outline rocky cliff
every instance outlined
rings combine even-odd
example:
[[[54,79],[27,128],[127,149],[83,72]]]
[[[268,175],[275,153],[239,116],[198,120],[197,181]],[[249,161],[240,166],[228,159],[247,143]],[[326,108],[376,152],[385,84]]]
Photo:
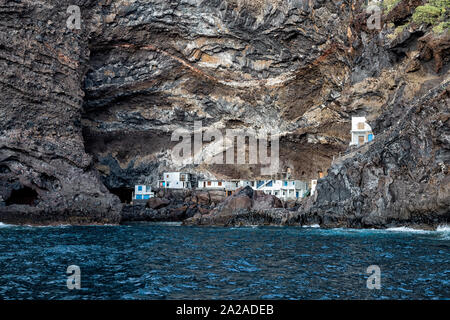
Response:
[[[295,178],[308,180],[331,167],[327,178],[319,180],[317,200],[304,205],[299,213],[303,222],[318,221],[324,225],[377,226],[392,221],[414,221],[434,224],[448,219],[448,56],[449,48],[448,13],[439,24],[414,20],[416,10],[424,1],[388,1],[395,4],[383,8],[381,27],[374,30],[367,27],[368,15],[363,1],[241,0],[202,0],[6,1],[0,1],[0,57],[2,99],[0,103],[0,220],[23,223],[117,223],[123,206],[112,192],[122,196],[136,183],[154,183],[163,170],[184,170],[210,176],[236,178],[257,178],[260,173],[255,165],[177,165],[171,159],[171,134],[176,128],[192,129],[194,121],[202,121],[204,127],[227,128],[278,129],[280,133],[280,170],[290,167]],[[339,157],[348,147],[351,115],[367,115],[376,134],[376,141],[355,152]],[[80,30],[67,28],[69,4],[81,7]]]
[[[0,108],[0,221],[5,222],[38,224],[57,223],[117,223],[120,218],[121,204],[117,197],[113,196],[102,183],[91,156],[85,152],[81,118],[84,95],[82,84],[89,60],[88,33],[84,31],[68,30],[66,26],[68,3],[65,7],[61,1],[2,1],[0,3],[0,89],[2,93]],[[88,18],[89,2],[84,2],[83,14]]]

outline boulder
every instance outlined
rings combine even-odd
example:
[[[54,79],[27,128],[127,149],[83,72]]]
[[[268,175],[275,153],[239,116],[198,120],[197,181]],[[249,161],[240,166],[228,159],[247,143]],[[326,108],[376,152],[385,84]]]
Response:
[[[147,207],[155,210],[168,206],[170,203],[170,201],[164,198],[158,198],[154,197],[156,198],[150,198],[147,202]]]
[[[200,191],[196,193],[196,202],[199,204],[207,205],[210,204],[210,199],[209,192],[207,191]]]

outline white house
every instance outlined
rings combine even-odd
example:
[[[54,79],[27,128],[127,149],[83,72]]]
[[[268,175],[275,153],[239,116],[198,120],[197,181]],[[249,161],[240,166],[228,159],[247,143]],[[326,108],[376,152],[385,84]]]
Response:
[[[203,180],[198,180],[197,187],[200,189],[220,189],[235,190],[239,188],[249,186],[253,188],[256,184],[255,181],[243,180],[219,180],[205,179],[201,179]]]
[[[209,189],[224,190],[229,195],[238,188],[249,186],[254,190],[263,191],[264,193],[274,195],[283,200],[291,199],[302,198],[308,189],[307,183],[297,180],[260,180],[256,181],[240,180],[220,180],[204,179],[198,181],[197,187],[200,189]]]
[[[149,199],[153,197],[154,197],[154,193],[151,191],[151,187],[150,186],[142,185],[135,185],[135,189],[132,197],[134,201],[135,200],[142,200]]]
[[[183,189],[192,188],[191,181],[191,174],[187,173],[177,172],[166,172],[164,173],[163,174],[163,179],[158,181],[158,186],[161,188],[179,189]]]
[[[351,138],[350,146],[356,145],[359,146],[365,143],[373,140],[374,135],[373,135],[371,127],[366,122],[366,118],[364,117],[352,117],[352,121]]]
[[[230,189],[234,190],[238,187],[238,183],[234,181],[220,180],[205,179],[203,180],[199,180],[198,183],[198,188],[201,189]]]
[[[258,180],[255,185],[253,189],[262,191],[268,194],[274,195],[283,200],[292,199],[302,198],[307,191],[308,187],[306,183],[298,180]]]
[[[314,194],[316,190],[317,184],[317,180],[313,179],[315,180],[311,180],[311,190],[310,194],[311,196],[314,195]]]

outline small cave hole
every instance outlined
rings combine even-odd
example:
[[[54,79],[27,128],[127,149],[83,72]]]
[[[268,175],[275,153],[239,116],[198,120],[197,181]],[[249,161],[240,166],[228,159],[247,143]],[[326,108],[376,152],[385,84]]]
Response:
[[[35,206],[38,198],[38,195],[36,191],[29,187],[25,186],[17,190],[13,190],[10,196],[6,201],[6,205],[8,206],[13,204],[26,205]]]
[[[130,204],[132,200],[133,188],[121,187],[119,188],[113,188],[109,189],[110,192],[115,195],[119,197],[121,202],[126,204]]]
[[[6,174],[11,172],[11,171],[8,166],[4,165],[0,165],[0,174]]]

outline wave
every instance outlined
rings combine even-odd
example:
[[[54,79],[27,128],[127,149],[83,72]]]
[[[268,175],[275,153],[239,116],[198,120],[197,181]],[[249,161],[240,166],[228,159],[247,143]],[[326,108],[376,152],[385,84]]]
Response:
[[[7,224],[0,222],[0,228],[9,227],[13,227],[14,225]]]
[[[429,230],[419,229],[408,227],[402,226],[404,227],[395,227],[384,229],[387,231],[401,232],[416,233],[428,233],[433,232],[433,230]]]
[[[314,224],[310,225],[302,225],[303,228],[320,228],[320,225],[318,224]]]
[[[436,231],[441,232],[450,232],[450,226],[448,225],[439,225],[436,230]]]

